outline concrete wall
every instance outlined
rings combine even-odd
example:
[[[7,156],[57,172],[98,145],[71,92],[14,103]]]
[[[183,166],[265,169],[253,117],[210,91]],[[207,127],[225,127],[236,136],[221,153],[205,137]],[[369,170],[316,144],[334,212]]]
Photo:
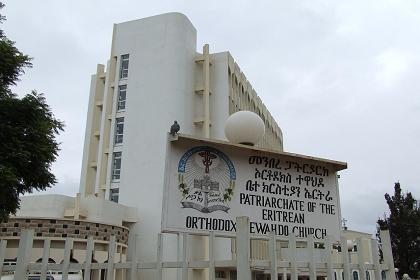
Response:
[[[50,218],[56,219],[69,218],[74,218],[79,215],[81,220],[103,223],[105,224],[121,226],[123,222],[132,223],[137,222],[137,209],[129,207],[96,197],[71,197],[63,195],[51,194],[47,195],[27,196],[21,198],[21,208],[16,212],[16,217],[27,217]]]

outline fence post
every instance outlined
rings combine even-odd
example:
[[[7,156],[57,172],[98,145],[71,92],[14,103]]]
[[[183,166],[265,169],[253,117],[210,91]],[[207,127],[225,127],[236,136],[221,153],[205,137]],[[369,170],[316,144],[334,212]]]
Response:
[[[189,236],[185,233],[183,233],[182,238],[183,242],[182,243],[182,273],[181,271],[182,280],[188,280],[188,265],[187,246],[187,236]]]
[[[49,262],[50,248],[51,240],[48,238],[44,240],[43,252],[41,270],[41,275],[40,279],[42,280],[46,280],[47,266]]]
[[[237,228],[236,237],[237,259],[237,279],[246,280],[251,280],[250,257],[250,248],[249,225],[249,218],[244,216],[236,217],[236,230]]]
[[[341,237],[341,256],[343,264],[343,271],[344,279],[342,280],[351,280],[350,267],[350,262],[347,244],[347,240],[346,237],[342,236]],[[381,279],[376,279],[379,280]]]
[[[215,266],[214,249],[214,239],[215,239],[213,230],[209,234],[209,280],[214,280],[215,278]]]
[[[314,240],[312,235],[311,234],[308,238],[307,245],[309,253],[309,279],[312,280],[316,280],[316,270],[315,253],[314,244]]]
[[[360,272],[359,278],[362,280],[367,280],[366,277],[366,267],[364,261],[364,249],[363,240],[359,237],[357,238],[356,239],[357,247],[359,272]]]
[[[327,236],[327,238],[325,244],[324,243],[325,248],[327,263],[327,279],[330,280],[334,280],[334,273],[332,265],[332,238],[331,236]]]
[[[106,279],[109,280],[114,280],[114,268],[115,256],[116,242],[116,238],[114,235],[110,237],[110,240],[108,250],[108,256],[107,271],[107,275]]]
[[[377,280],[381,280],[381,271],[379,261],[379,251],[378,244],[376,239],[371,239],[371,248],[372,258],[374,266],[374,270],[375,278]]]
[[[290,255],[290,259],[291,275],[291,280],[298,280],[297,264],[296,251],[296,238],[294,234],[292,234],[289,239],[289,247],[288,247]]]
[[[26,279],[27,277],[27,267],[30,260],[31,253],[33,242],[33,238],[34,230],[30,229],[32,230],[22,230],[19,245],[17,257],[17,264],[14,278],[17,279]]]
[[[394,261],[392,253],[392,249],[391,244],[389,232],[388,230],[381,230],[380,233],[384,263],[388,266],[388,270],[386,272],[386,279],[389,280],[396,280],[395,272]]]
[[[130,231],[128,242],[127,261],[131,262],[131,266],[128,270],[127,276],[127,280],[135,280],[138,278],[136,277],[137,271],[137,254],[136,245],[137,235],[133,233]]]
[[[87,246],[85,254],[85,260],[84,275],[83,279],[86,280],[90,280],[91,272],[92,254],[93,256],[94,243],[93,236],[89,236],[87,240]]]
[[[270,252],[270,258],[271,276],[271,280],[277,280],[278,278],[278,272],[277,253],[277,243],[276,234],[274,231],[270,233],[270,242],[269,246]]]
[[[161,280],[162,278],[162,258],[163,247],[162,249],[163,244],[162,237],[162,233],[158,233],[157,248],[156,267],[156,280]]]
[[[2,272],[3,268],[4,259],[6,252],[7,244],[7,240],[0,240],[0,273]]]
[[[69,270],[70,262],[71,251],[73,247],[73,238],[67,238],[65,242],[64,254],[63,258],[62,269],[62,279],[64,280],[68,280],[68,274]]]

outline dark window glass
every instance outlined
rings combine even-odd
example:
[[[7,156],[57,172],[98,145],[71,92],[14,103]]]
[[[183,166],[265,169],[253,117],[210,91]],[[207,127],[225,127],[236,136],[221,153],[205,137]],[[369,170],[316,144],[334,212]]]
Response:
[[[129,55],[127,54],[121,56],[120,69],[120,79],[124,79],[128,78],[128,73],[129,59]]]

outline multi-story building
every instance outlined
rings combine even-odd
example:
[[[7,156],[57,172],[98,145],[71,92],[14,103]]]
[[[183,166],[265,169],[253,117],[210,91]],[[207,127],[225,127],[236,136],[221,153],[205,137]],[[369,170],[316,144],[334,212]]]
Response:
[[[204,46],[202,53],[197,52],[197,31],[185,15],[177,13],[169,13],[114,25],[110,58],[106,66],[98,64],[96,73],[92,76],[80,188],[81,197],[95,196],[138,209],[139,223],[122,224],[138,233],[142,258],[151,259],[155,258],[156,234],[161,230],[161,219],[164,172],[167,140],[167,134],[175,119],[181,125],[181,133],[215,139],[225,139],[224,130],[225,121],[232,113],[242,110],[253,111],[261,117],[265,124],[265,135],[259,146],[274,150],[282,151],[283,147],[282,131],[230,54],[229,52],[210,53],[208,44]]]
[[[217,139],[224,139],[224,123],[229,115],[240,110],[254,111],[265,121],[266,133],[259,146],[282,151],[283,143],[281,130],[236,63],[229,52],[210,54],[208,45],[204,46],[203,53],[196,53],[196,30],[184,15],[177,13],[170,13],[114,25],[110,59],[105,70],[105,65],[98,65],[97,72],[92,77],[80,190],[83,195],[97,195],[118,202],[127,203],[126,193],[131,193],[130,185],[146,174],[151,174],[157,171],[154,165],[152,173],[131,163],[153,162],[162,167],[167,130],[175,119],[179,121],[183,133]]]

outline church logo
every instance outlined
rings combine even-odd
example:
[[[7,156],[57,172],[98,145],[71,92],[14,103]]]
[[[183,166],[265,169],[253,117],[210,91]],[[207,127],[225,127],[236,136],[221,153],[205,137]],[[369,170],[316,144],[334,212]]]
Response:
[[[222,152],[214,148],[207,146],[199,146],[188,150],[181,158],[178,165],[178,179],[179,183],[178,187],[182,197],[180,202],[183,208],[192,208],[204,213],[210,213],[218,210],[227,212],[230,209],[229,204],[234,194],[236,175],[235,169],[231,160]]]

